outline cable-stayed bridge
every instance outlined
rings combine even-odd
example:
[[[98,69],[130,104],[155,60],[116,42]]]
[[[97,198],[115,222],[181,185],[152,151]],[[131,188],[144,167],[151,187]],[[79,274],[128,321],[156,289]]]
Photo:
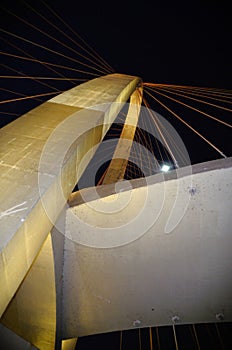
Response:
[[[216,130],[230,131],[231,91],[227,90],[190,86],[172,85],[144,82],[138,77],[112,73],[111,67],[82,43],[73,57],[13,32],[3,29],[2,36],[12,49],[0,53],[10,61],[4,63],[3,86],[2,113],[16,120],[1,129],[1,287],[1,337],[10,349],[33,347],[44,349],[72,349],[78,337],[118,330],[119,349],[123,348],[124,331],[137,328],[140,341],[142,329],[148,330],[150,350],[156,345],[162,348],[159,339],[159,326],[171,326],[174,346],[177,350],[180,343],[179,326],[189,325],[195,346],[200,348],[197,330],[197,324],[216,324],[215,332],[219,346],[224,347],[219,325],[231,321],[231,252],[231,161],[227,138],[215,138],[203,126],[205,120],[217,126]],[[52,55],[57,54],[65,63],[47,61],[16,44],[17,40],[34,46],[38,51],[45,50]],[[7,85],[9,81],[22,88],[28,81],[32,95],[14,90]],[[27,74],[19,71],[10,60],[30,62]],[[197,156],[212,160],[191,165],[192,153],[195,148]],[[210,157],[199,154],[198,142],[212,150]],[[185,129],[180,138],[171,123],[176,120]],[[12,105],[25,102],[25,111],[16,115]],[[51,21],[51,25],[74,44],[73,39]],[[34,68],[39,65],[50,72],[43,73],[34,74]],[[25,26],[38,30],[35,25],[19,17]],[[188,132],[194,135],[196,143],[191,141],[187,149]],[[57,87],[60,82],[75,86],[71,89]],[[72,46],[65,41],[66,49],[74,53]],[[31,100],[36,102],[36,108],[28,107]],[[58,39],[46,33],[48,40]],[[73,71],[79,74],[78,78],[73,77]],[[66,63],[71,57],[72,67]],[[33,90],[39,84],[41,91]]]
[[[180,160],[173,154],[175,167],[165,178],[162,172],[136,180],[122,181],[125,173],[139,114],[143,83],[140,78],[117,74],[113,74],[92,80],[76,87],[46,102],[8,125],[1,130],[1,148],[4,152],[1,164],[2,211],[1,216],[1,282],[2,288],[1,305],[2,323],[39,348],[50,350],[67,339],[86,335],[139,327],[204,322],[229,321],[231,317],[231,278],[230,269],[232,256],[230,250],[231,236],[230,193],[231,181],[231,159],[227,158],[193,166],[188,165],[179,167]],[[131,95],[134,104],[129,105],[124,129],[124,138],[120,138],[109,166],[105,172],[98,191],[96,187],[72,193],[74,188],[111,125]]]

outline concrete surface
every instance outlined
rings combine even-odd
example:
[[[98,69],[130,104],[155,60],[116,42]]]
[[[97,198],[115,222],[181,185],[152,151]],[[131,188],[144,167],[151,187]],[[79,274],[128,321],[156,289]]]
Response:
[[[0,230],[0,283],[1,287],[0,306],[0,315],[13,330],[17,330],[24,338],[36,345],[50,343],[54,340],[55,317],[53,312],[47,315],[46,322],[50,323],[49,330],[45,331],[42,318],[35,326],[29,316],[28,308],[30,304],[30,298],[27,303],[31,274],[31,268],[37,260],[37,256],[42,256],[43,246],[49,234],[78,180],[94,153],[88,151],[100,142],[116,116],[118,111],[141,82],[140,78],[119,74],[112,74],[95,79],[74,88],[46,102],[22,116],[0,130],[0,169],[1,173],[0,186],[1,195]],[[44,275],[40,274],[40,279],[34,282],[32,298],[36,298],[37,303],[31,303],[33,310],[33,315],[38,314],[51,300],[48,292],[46,301],[39,295],[40,288],[47,283],[49,287],[50,277],[54,287],[56,282],[53,274],[48,278],[44,267]],[[53,248],[50,254],[51,264],[49,268],[54,270]],[[49,308],[53,308],[56,302],[53,298]],[[87,152],[84,162],[80,162]],[[19,304],[20,300],[20,308],[13,306]],[[21,299],[26,298],[22,304]]]
[[[168,175],[166,181],[162,182],[159,174],[146,179],[149,184],[145,186],[144,180],[131,180],[131,190],[127,181],[120,182],[118,194],[112,194],[115,190],[113,185],[101,186],[98,191],[100,198],[94,199],[97,194],[94,189],[86,190],[85,203],[69,208],[66,213],[66,233],[68,238],[65,242],[64,264],[63,315],[64,313],[65,336],[84,335],[141,327],[165,325],[171,325],[175,320],[179,324],[225,321],[230,322],[232,318],[232,276],[231,272],[232,260],[232,219],[231,215],[232,185],[232,158],[199,164],[193,167],[193,174],[176,177],[175,171]],[[188,204],[178,224],[169,233],[165,232],[166,223],[174,205],[178,186],[180,198],[185,200],[188,195]]]

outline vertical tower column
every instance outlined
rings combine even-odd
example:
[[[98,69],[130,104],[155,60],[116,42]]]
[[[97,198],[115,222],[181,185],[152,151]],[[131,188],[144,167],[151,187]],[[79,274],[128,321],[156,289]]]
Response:
[[[112,159],[103,180],[102,184],[106,184],[115,183],[120,180],[123,180],[127,166],[130,153],[137,125],[141,107],[142,97],[142,93],[143,91],[141,86],[134,91],[130,97],[130,103],[127,115],[121,135],[117,145]]]

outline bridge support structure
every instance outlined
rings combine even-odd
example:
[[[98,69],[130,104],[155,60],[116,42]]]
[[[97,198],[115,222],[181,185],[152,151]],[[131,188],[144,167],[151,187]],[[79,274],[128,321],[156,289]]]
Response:
[[[137,95],[136,112],[130,106],[127,122],[131,127],[125,126],[123,136],[132,143],[141,97],[141,78],[115,74],[95,79],[74,88],[48,101],[2,129],[0,141],[2,156],[0,167],[3,175],[0,183],[3,202],[0,226],[0,285],[2,286],[0,300],[0,335],[16,333],[14,337],[17,350],[26,349],[31,343],[31,349],[56,350],[73,350],[78,336],[142,327],[205,322],[232,321],[232,283],[231,274],[232,256],[230,248],[232,244],[231,225],[231,192],[232,158],[194,165],[190,174],[185,168],[173,171],[166,175],[160,174],[137,180],[121,181],[127,158],[124,147],[117,148],[105,182],[102,186],[81,190],[78,195],[71,193],[104,136],[124,103]],[[166,223],[172,212],[179,214],[178,224],[166,230]],[[174,211],[177,192],[181,203],[188,199],[186,209],[180,214],[180,206]]]
[[[62,340],[57,330],[59,317],[57,310],[59,290],[57,278],[61,278],[62,272],[62,267],[58,262],[54,267],[54,259],[63,258],[59,253],[59,248],[54,247],[54,240],[49,233],[55,224],[79,178],[93,155],[94,151],[87,152],[100,143],[123,104],[127,102],[131,95],[141,84],[141,78],[119,74],[112,74],[89,81],[59,95],[30,111],[5,127],[0,131],[1,163],[1,192],[2,200],[0,249],[0,285],[4,286],[1,291],[0,304],[0,314],[2,323],[39,348],[44,349],[53,349],[56,342],[59,349]],[[29,313],[30,303],[26,300],[22,301],[23,295],[30,301],[29,294],[34,301],[32,308]],[[85,155],[85,163],[80,162]],[[67,343],[63,343],[63,347],[67,347]]]

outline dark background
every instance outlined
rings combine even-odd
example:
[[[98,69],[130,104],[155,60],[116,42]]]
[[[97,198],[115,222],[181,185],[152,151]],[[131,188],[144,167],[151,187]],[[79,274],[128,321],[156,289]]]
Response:
[[[76,31],[111,64],[117,72],[141,76],[146,81],[175,84],[231,88],[231,10],[229,10],[229,2],[221,1],[143,1],[139,2],[131,1],[114,2],[84,1],[59,1],[45,0],[48,5],[53,9]],[[1,6],[25,18],[50,34],[54,34],[53,29],[27,7],[22,0],[3,0]],[[15,18],[2,10],[1,27],[25,36],[29,39],[33,39],[41,41],[46,39],[28,27],[25,27]],[[46,8],[40,0],[28,2],[32,7],[65,30],[66,29]],[[43,50],[45,59],[47,54]],[[59,33],[58,38],[63,39]],[[30,51],[35,49],[30,46]]]
[[[140,76],[146,82],[186,85],[227,89],[231,89],[231,12],[227,1],[140,1],[105,2],[91,1],[61,1],[45,0],[47,4],[76,32],[110,64],[116,72]],[[91,65],[91,63],[35,29],[27,25],[13,15],[20,17],[84,55],[86,53],[39,16],[38,13],[54,24],[79,43],[83,44],[41,1],[3,0],[1,7],[1,28],[55,51],[51,52],[1,31],[1,51],[25,56],[25,52],[40,60],[54,63],[99,74],[96,70],[82,65],[75,60]],[[19,75],[60,77],[92,79],[93,75],[53,67],[56,71],[46,68],[42,65],[1,55],[1,68],[0,75]],[[2,78],[0,96],[3,101],[21,96],[5,89],[28,95],[67,90],[80,81],[43,81],[39,83],[32,80]],[[230,129],[201,117],[194,115],[191,111],[177,108],[179,114],[224,152],[227,156],[231,155]],[[152,108],[168,118],[182,138],[188,150],[192,163],[201,162],[222,157],[181,123],[170,117],[165,110],[153,104],[148,98]],[[0,125],[3,126],[52,96],[39,97],[40,101],[33,99],[1,104]],[[231,119],[231,113],[216,109],[208,109],[203,105],[205,111],[229,123]],[[61,54],[70,56],[72,60],[62,57]]]
[[[105,6],[101,6],[97,1],[89,10],[84,6],[79,28],[93,46],[100,51],[118,72],[137,75],[142,77],[144,81],[160,82],[162,83],[218,87],[231,88],[231,55],[230,51],[231,31],[231,12],[224,1],[203,1],[180,1],[165,1],[117,2],[112,2]]]

